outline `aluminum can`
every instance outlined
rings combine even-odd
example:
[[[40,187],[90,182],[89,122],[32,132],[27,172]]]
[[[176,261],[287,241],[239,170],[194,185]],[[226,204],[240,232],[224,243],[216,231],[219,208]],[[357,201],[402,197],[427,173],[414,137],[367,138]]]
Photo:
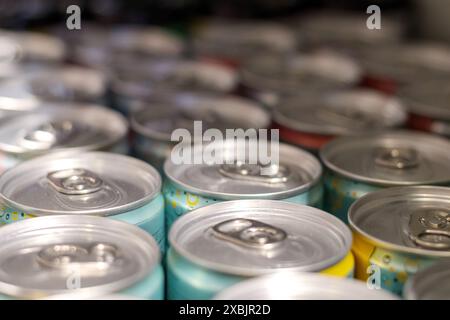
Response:
[[[248,141],[245,145],[245,159],[238,159],[238,152],[232,152],[238,147],[240,141],[228,140],[223,143],[216,153],[224,155],[223,164],[176,164],[169,159],[166,161],[164,169],[166,179],[163,185],[163,191],[166,203],[166,226],[168,230],[175,220],[190,211],[216,202],[245,199],[267,199],[278,200],[309,205],[321,208],[322,204],[323,191],[321,178],[322,168],[318,160],[311,154],[298,148],[283,144],[279,144],[279,163],[270,165],[254,164],[250,162],[250,154],[261,154],[258,141]],[[197,146],[193,149],[194,157],[201,154],[204,149]],[[262,175],[262,169],[272,166],[268,174]]]
[[[246,130],[250,128],[261,129],[270,127],[270,114],[256,103],[247,99],[231,95],[220,95],[204,93],[180,92],[151,103],[134,103],[135,110],[131,115],[131,127],[133,134],[133,154],[138,157],[150,163],[162,172],[164,161],[170,156],[171,151],[178,141],[172,141],[171,136],[176,129],[181,128],[185,129],[194,135],[194,121],[202,121],[202,130],[205,131],[211,128],[218,129],[225,134],[226,129],[240,128]]]
[[[164,299],[164,276],[160,261],[160,254],[155,240],[145,232],[130,224],[100,217],[56,215],[23,221],[0,228],[0,239],[5,245],[0,249],[1,253],[0,299],[40,299],[58,295],[70,294],[83,295],[87,298],[111,294],[127,295],[143,299]]]
[[[383,133],[340,138],[329,143],[321,149],[320,154],[323,163],[326,168],[324,183],[324,209],[346,222],[348,210],[351,204],[366,193],[389,187],[419,185],[450,185],[450,144],[447,140],[427,134],[405,131],[392,131]]]
[[[352,88],[360,83],[362,73],[359,65],[349,56],[329,50],[316,50],[311,52],[291,54],[287,56],[261,54],[256,56],[243,65],[240,73],[242,86],[244,94],[260,102],[268,108],[276,108],[280,103],[280,98],[287,96],[299,96],[300,93],[305,93],[311,91],[321,92],[336,89]]]
[[[33,217],[48,216],[57,214],[70,216],[77,215],[88,215],[105,216],[139,226],[154,237],[163,251],[165,243],[164,224],[164,201],[160,191],[161,187],[161,178],[155,169],[142,161],[130,157],[117,154],[100,152],[90,152],[80,153],[69,151],[36,158],[25,162],[11,169],[0,176],[0,201],[2,205],[0,212],[0,218],[1,224],[7,224]]]
[[[169,299],[209,299],[224,289],[247,278],[280,271],[294,271],[317,272],[343,277],[351,277],[353,273],[353,257],[350,252],[351,240],[350,230],[338,219],[318,209],[298,204],[271,200],[238,200],[236,201],[224,202],[201,208],[182,217],[176,221],[169,235],[170,247],[167,254],[167,294]]]
[[[348,219],[353,232],[353,251],[356,265],[355,274],[358,279],[366,280],[394,293],[401,295],[407,279],[418,271],[436,263],[442,259],[450,257],[450,212],[448,208],[450,201],[450,188],[425,186],[416,186],[412,187],[405,187],[391,188],[371,193],[361,198],[354,203],[349,211]]]
[[[355,136],[369,132],[376,132],[401,126],[407,121],[407,114],[402,102],[396,99],[372,90],[359,89],[326,92],[315,92],[281,100],[280,104],[274,111],[272,126],[280,129],[280,139],[284,141],[307,149],[316,154],[320,148],[335,137],[344,136]]]
[[[126,154],[128,150],[128,143],[126,136],[128,129],[127,121],[119,114],[106,108],[94,105],[66,104],[58,104],[47,103],[36,105],[34,111],[8,116],[0,119],[0,172],[10,168],[25,160],[33,158],[39,155],[48,154],[56,151],[71,150],[79,152],[97,150],[108,151]],[[28,108],[31,104],[19,105],[15,106]]]
[[[448,280],[450,276],[450,260],[446,259],[420,271],[408,279],[404,289],[404,298],[410,300],[450,300],[450,284]]]
[[[281,272],[258,277],[243,281],[224,290],[214,297],[217,300],[398,300],[398,297],[384,290],[379,290],[369,289],[365,283],[351,279],[345,279],[312,273],[290,272]]]

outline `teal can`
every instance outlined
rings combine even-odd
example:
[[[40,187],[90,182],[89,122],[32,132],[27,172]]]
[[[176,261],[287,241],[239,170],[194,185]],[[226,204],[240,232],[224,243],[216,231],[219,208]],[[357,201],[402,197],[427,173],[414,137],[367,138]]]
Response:
[[[249,199],[263,199],[282,200],[290,202],[310,205],[321,209],[322,203],[323,189],[321,180],[322,170],[320,162],[311,154],[299,148],[285,144],[279,144],[279,162],[276,166],[272,166],[273,171],[266,175],[261,174],[263,166],[259,164],[250,164],[249,152],[245,152],[247,158],[237,160],[238,153],[232,152],[239,143],[234,140],[224,142],[220,151],[230,157],[225,164],[176,164],[169,159],[165,163],[164,169],[166,178],[162,188],[165,199],[166,217],[166,226],[169,230],[171,225],[181,216],[190,211],[213,203],[230,200]],[[253,149],[258,152],[258,141],[247,141],[245,147],[247,151]],[[193,152],[194,156],[202,151],[200,147],[195,147]]]
[[[450,185],[450,142],[442,138],[427,134],[408,131],[390,131],[367,135],[338,138],[325,145],[320,152],[321,160],[326,168],[324,176],[324,210],[331,213],[346,222],[349,208],[355,201],[364,195],[385,188],[399,186],[430,185]]]
[[[353,270],[353,259],[350,252],[352,240],[350,229],[338,219],[318,209],[303,205],[275,200],[238,200],[219,203],[201,208],[183,216],[174,223],[169,235],[170,246],[166,256],[167,284],[167,298],[174,300],[194,299],[199,300],[210,299],[227,287],[252,277],[275,272],[290,271],[321,272],[344,278]]]
[[[89,152],[80,154],[72,152],[61,152],[26,161],[6,172],[0,178],[0,223],[4,225],[29,218],[59,214],[71,215],[90,215],[103,216],[135,225],[151,234],[159,244],[161,250],[165,251],[165,238],[164,201],[161,191],[161,179],[156,169],[142,161],[126,156],[117,154],[100,152]]]
[[[4,244],[0,250],[2,263],[0,281],[0,299],[36,299],[54,296],[74,295],[86,298],[115,294],[125,295],[138,299],[164,299],[164,276],[161,264],[161,255],[156,241],[149,234],[137,227],[130,224],[101,217],[56,215],[26,220],[0,228],[0,241]]]

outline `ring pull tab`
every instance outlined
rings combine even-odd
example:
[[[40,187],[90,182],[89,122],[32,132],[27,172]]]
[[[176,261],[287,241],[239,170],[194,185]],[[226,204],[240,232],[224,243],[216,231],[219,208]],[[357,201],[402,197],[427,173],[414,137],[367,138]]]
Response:
[[[412,241],[417,245],[426,249],[439,250],[446,250],[450,249],[450,211],[441,209],[429,209],[427,210],[422,210],[413,214],[410,219],[409,227],[410,231],[409,235]]]
[[[240,246],[256,249],[271,249],[276,247],[283,243],[287,236],[286,232],[283,230],[270,225],[254,220],[237,218],[239,219],[233,219],[222,222],[212,227],[213,235],[219,239],[231,242]]]
[[[394,169],[408,169],[416,167],[419,165],[419,159],[418,152],[411,148],[401,148],[394,147],[390,148],[381,148],[376,151],[375,158],[375,163],[381,166]]]
[[[103,180],[94,173],[90,171],[85,169],[76,168],[74,169],[67,169],[51,172],[47,174],[47,179],[52,187],[57,191],[64,194],[71,195],[83,195],[93,193],[99,191],[104,186]]]
[[[39,251],[36,258],[38,263],[44,267],[63,270],[70,269],[76,266],[80,268],[82,272],[86,272],[104,270],[108,269],[115,265],[120,264],[122,260],[119,256],[118,249],[113,245],[106,243],[96,243],[90,247],[86,247],[76,244],[57,244],[46,247]]]
[[[291,174],[289,168],[284,166],[273,164],[268,165],[254,164],[248,164],[240,161],[236,161],[232,164],[224,164],[219,167],[219,172],[223,175],[227,177],[231,178],[235,180],[241,180],[274,184],[279,183],[284,183],[288,181]]]
[[[54,121],[43,124],[36,128],[31,131],[27,132],[23,137],[21,143],[25,147],[32,150],[42,150],[49,149],[54,146],[62,143],[75,133],[76,129],[74,123],[68,120],[62,121]]]

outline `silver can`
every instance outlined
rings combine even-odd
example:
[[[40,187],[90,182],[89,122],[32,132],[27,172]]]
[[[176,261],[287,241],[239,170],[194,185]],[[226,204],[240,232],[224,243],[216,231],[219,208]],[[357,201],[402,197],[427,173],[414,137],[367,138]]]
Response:
[[[100,106],[71,104],[50,104],[43,105],[38,103],[35,111],[25,113],[0,119],[0,151],[2,155],[0,163],[0,172],[10,168],[24,160],[56,151],[68,150],[81,151],[102,150],[127,154],[128,148],[126,137],[128,127],[127,122],[120,114]],[[31,104],[17,104],[15,108],[28,108]]]
[[[88,297],[118,293],[145,299],[163,299],[163,273],[157,244],[152,237],[138,228],[129,224],[99,217],[81,216],[54,216],[27,220],[0,229],[0,241],[4,244],[0,250],[1,254],[0,299],[34,299],[69,293],[84,294]]]
[[[274,274],[255,278],[244,281],[222,291],[214,298],[217,300],[398,300],[398,297],[384,290],[370,289],[365,283],[350,279],[342,279],[328,276],[309,273],[298,273],[280,272]]]
[[[33,159],[25,162],[7,171],[0,176],[0,197],[2,206],[0,212],[0,224],[8,224],[29,218],[59,214],[64,215],[91,215],[106,216],[136,225],[145,230],[153,236],[163,250],[165,245],[164,222],[164,202],[161,192],[161,179],[156,170],[149,165],[139,160],[126,156],[116,154],[99,152],[91,152],[79,153],[71,151],[62,152]]]
[[[438,263],[417,273],[409,279],[405,286],[404,293],[405,299],[412,300],[450,300],[450,284],[448,280],[450,277],[450,260],[446,260]]]
[[[350,252],[352,238],[350,231],[342,222],[330,215],[317,209],[297,204],[268,200],[240,200],[220,203],[204,207],[182,217],[174,225],[169,234],[170,247],[167,256],[167,293],[169,299],[209,299],[222,290],[247,278],[278,271],[302,271],[327,273],[342,277],[351,276],[353,271],[353,259]]]
[[[298,96],[299,93],[313,90],[318,91],[343,88],[347,88],[355,86],[360,82],[362,74],[359,65],[351,58],[342,54],[328,50],[319,50],[308,53],[298,54],[292,54],[287,56],[265,55],[257,55],[242,66],[241,77],[242,86],[245,94],[259,101],[268,107],[272,108],[278,105],[280,97],[293,95]]]
[[[194,121],[202,121],[202,131],[212,128],[218,129],[225,133],[226,129],[240,128],[245,130],[250,128],[261,129],[270,127],[270,114],[256,103],[250,100],[231,95],[221,95],[202,93],[180,92],[153,102],[136,102],[132,104],[134,111],[131,115],[131,129],[134,134],[133,149],[135,155],[153,165],[162,172],[164,162],[170,155],[172,148],[179,142],[170,140],[174,130],[181,128],[189,130],[194,135]]]

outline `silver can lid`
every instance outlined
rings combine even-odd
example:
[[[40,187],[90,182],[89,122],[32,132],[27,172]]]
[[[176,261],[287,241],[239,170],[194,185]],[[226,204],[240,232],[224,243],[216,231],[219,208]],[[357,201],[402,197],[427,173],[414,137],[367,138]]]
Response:
[[[376,246],[397,251],[432,257],[450,257],[450,188],[440,187],[416,186],[409,187],[390,188],[368,194],[356,201],[349,210],[348,218],[351,227]]]
[[[312,93],[305,93],[301,95],[281,100],[274,112],[274,118],[275,122],[287,127],[302,131],[321,134],[342,135],[357,134],[368,130],[375,131],[400,126],[406,121],[407,115],[402,103],[398,100],[389,96],[373,91],[360,89],[358,90],[349,90],[335,91],[327,93],[320,92]]]
[[[69,217],[65,216],[55,216],[26,220],[0,228],[0,240],[3,244],[0,250],[0,293],[19,298],[40,298],[54,294],[71,293],[87,293],[91,295],[110,294],[120,291],[136,283],[153,271],[160,261],[160,254],[155,240],[144,231],[130,224],[105,218],[86,216]]]
[[[239,128],[247,129],[250,128],[267,128],[270,124],[270,114],[255,102],[247,99],[231,95],[220,95],[208,93],[190,92],[175,92],[171,95],[166,95],[159,97],[155,97],[155,101],[149,102],[136,101],[129,104],[135,110],[131,116],[131,126],[134,131],[144,136],[166,141],[170,141],[172,132],[179,128],[184,128],[194,134],[194,121],[202,121],[202,129],[205,130],[212,128],[218,129],[224,132],[226,129]],[[252,117],[247,117],[250,113]]]
[[[49,103],[30,112],[0,119],[0,150],[5,152],[24,155],[39,154],[57,150],[97,150],[109,148],[124,139],[128,128],[127,121],[118,113],[103,107],[91,105],[65,104],[53,104]]]
[[[106,91],[106,78],[98,71],[86,68],[71,66],[54,67],[43,70],[31,72],[24,74],[19,77],[6,81],[0,82],[0,104],[5,104],[12,105],[16,104],[21,105],[32,105],[36,100],[57,101],[66,102],[70,101],[79,102],[94,102],[100,100],[104,95]]]
[[[321,50],[310,53],[298,54],[286,56],[274,55],[262,55],[254,57],[244,64],[241,73],[241,79],[244,85],[251,88],[259,90],[272,90],[278,93],[295,94],[308,88],[314,88],[321,89],[346,87],[354,85],[360,81],[361,75],[360,67],[351,58],[329,50]]]
[[[106,216],[126,212],[144,205],[153,199],[160,193],[161,183],[161,177],[154,168],[142,161],[130,157],[112,153],[96,152],[79,153],[70,151],[40,157],[24,162],[9,170],[0,176],[0,198],[10,207],[35,215],[53,215],[58,214],[77,215],[84,214]]]
[[[267,154],[279,151],[278,163],[273,162],[267,163],[260,161],[265,155],[260,147],[258,140],[227,140],[214,147],[215,154],[221,161],[214,163],[203,162],[202,164],[177,164],[169,157],[164,164],[164,171],[167,178],[181,189],[192,193],[225,200],[250,199],[260,198],[271,199],[285,199],[306,191],[318,182],[321,177],[322,169],[318,160],[311,154],[299,148],[285,144],[279,144],[278,150],[273,150],[269,141],[267,147]],[[207,145],[197,145],[193,147],[193,159],[201,159]]]
[[[249,279],[225,289],[215,296],[215,300],[398,300],[398,297],[384,290],[369,289],[364,282],[351,279],[344,279],[323,275],[311,273],[289,272],[277,272],[277,273]]]
[[[218,203],[203,207],[181,217],[175,222],[170,231],[169,238],[171,248],[188,260],[200,266],[220,272],[243,276],[253,276],[278,271],[321,271],[337,263],[345,257],[349,252],[352,240],[351,232],[345,224],[335,217],[320,210],[310,207],[292,203],[268,200],[238,200]]]
[[[372,184],[387,186],[427,184],[444,184],[450,182],[450,142],[442,138],[427,134],[408,131],[392,131],[390,132],[338,138],[326,144],[320,151],[320,156],[325,166],[334,172],[351,179]]]
[[[230,68],[219,64],[205,61],[165,59],[159,59],[145,62],[137,63],[135,59],[133,64],[123,63],[116,67],[115,73],[112,77],[112,90],[115,94],[138,99],[150,99],[156,95],[163,93],[179,91],[201,91],[223,93],[231,92],[236,86],[238,81],[236,72]]]
[[[408,279],[404,289],[404,297],[409,300],[450,300],[450,282],[447,280],[450,279],[450,260],[446,259],[418,272]]]

